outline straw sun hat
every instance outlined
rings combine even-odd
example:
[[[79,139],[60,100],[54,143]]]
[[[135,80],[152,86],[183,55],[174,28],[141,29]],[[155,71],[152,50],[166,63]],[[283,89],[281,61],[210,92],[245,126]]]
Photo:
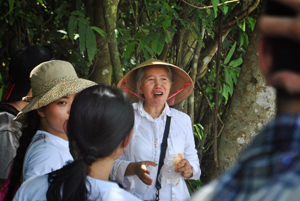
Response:
[[[71,63],[65,61],[57,60],[51,60],[40,64],[33,69],[30,74],[30,78],[32,90],[32,97],[23,97],[24,102],[25,101],[30,103],[22,109],[18,114],[15,120],[20,120],[24,114],[28,112],[42,107],[63,97],[68,95],[75,94],[86,88],[97,84],[93,82],[85,79],[78,78],[78,77]]]
[[[138,102],[139,98],[131,92],[137,93],[137,75],[138,69],[145,67],[152,66],[160,65],[165,66],[169,66],[172,71],[172,85],[170,91],[170,96],[168,102],[169,105],[171,105],[179,103],[189,97],[192,92],[194,86],[191,77],[182,69],[172,64],[168,63],[155,59],[150,59],[142,63],[132,70],[125,75],[123,77],[119,82],[117,86],[117,87],[122,88],[127,94],[131,102]]]

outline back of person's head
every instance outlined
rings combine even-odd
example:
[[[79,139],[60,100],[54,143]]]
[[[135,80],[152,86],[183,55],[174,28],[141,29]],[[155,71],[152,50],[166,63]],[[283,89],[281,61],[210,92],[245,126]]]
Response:
[[[26,96],[30,89],[30,81],[29,77],[31,70],[39,64],[43,62],[48,61],[54,58],[54,55],[50,47],[44,46],[39,46],[35,45],[33,46],[28,46],[21,49],[14,54],[11,59],[9,66],[9,78],[10,82],[3,96],[3,100],[7,102],[12,102],[22,100],[22,97]]]
[[[300,43],[288,38],[280,37],[267,37],[268,44],[271,48],[272,54],[272,72],[285,71],[291,71],[296,73],[300,73],[299,62],[300,64]],[[288,16],[292,17],[297,15],[297,11],[275,0],[266,0],[265,14],[273,16],[283,17],[284,16]]]
[[[126,138],[133,126],[134,120],[134,116],[131,103],[124,92],[116,88],[102,84],[85,89],[75,97],[72,105],[67,128],[67,133],[70,140],[74,140],[83,157],[88,156],[92,156],[96,158],[101,158],[109,156],[125,138]]]
[[[98,159],[104,158],[110,156],[125,139],[129,135],[134,123],[134,115],[133,108],[130,101],[124,92],[116,88],[102,84],[90,87],[77,94],[73,102],[67,126],[67,132],[70,142],[74,141],[83,159],[78,160],[68,165],[57,171],[50,173],[48,178],[50,185],[47,194],[47,200],[87,200],[88,195],[89,193],[86,186],[86,176],[89,172],[89,166]]]

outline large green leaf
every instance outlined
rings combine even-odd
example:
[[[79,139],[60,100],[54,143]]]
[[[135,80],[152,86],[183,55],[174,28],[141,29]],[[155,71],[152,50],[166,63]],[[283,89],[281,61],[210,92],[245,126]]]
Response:
[[[107,39],[107,37],[105,31],[104,32],[101,28],[94,26],[89,27],[94,30],[98,33],[105,39]]]
[[[153,58],[155,55],[151,48],[147,45],[144,46],[144,47],[152,56]]]
[[[83,12],[78,10],[74,10],[76,11],[72,11],[71,15],[75,15],[76,16],[77,15],[79,17],[84,18],[85,16]]]
[[[157,53],[159,55],[160,55],[163,49],[165,42],[165,33],[163,32],[157,32],[159,33],[155,34],[152,42],[152,47],[153,51]]]
[[[250,17],[247,17],[246,19],[248,22],[249,28],[250,26],[251,31],[254,31],[255,26],[256,22],[256,20]]]
[[[90,62],[92,62],[93,59],[97,52],[96,39],[96,37],[92,29],[88,28],[86,31],[86,45],[88,57]]]
[[[9,13],[13,10],[14,6],[15,0],[9,0]]]
[[[238,74],[234,71],[236,70],[230,70],[230,73],[233,81],[236,86],[237,82]]]
[[[242,57],[239,58],[230,62],[229,65],[229,66],[236,67],[242,64],[243,62],[243,61]]]
[[[244,32],[243,31],[239,29],[239,47],[242,47],[243,46],[245,41],[244,34],[243,35]]]
[[[164,23],[163,21],[163,26],[162,26],[165,31],[167,27],[171,25],[172,18],[167,16],[165,19]]]
[[[86,33],[87,27],[85,23],[81,20],[79,20],[78,24],[79,28],[78,26],[79,42],[79,47],[81,54],[85,55],[84,54],[84,53],[86,46],[85,44],[86,40]]]
[[[149,45],[153,39],[154,38],[154,34],[152,32],[148,34],[144,37],[143,38],[141,41],[141,45],[142,49],[145,45]]]
[[[216,17],[217,17],[218,7],[219,2],[220,4],[219,0],[212,0],[213,8],[215,16]]]
[[[173,43],[172,42],[173,37],[175,32],[170,32],[172,31],[165,30],[165,34],[166,38],[165,36],[165,42],[169,44]]]
[[[69,35],[68,33],[70,39],[73,41],[74,39],[75,33],[77,29],[77,22],[78,22],[76,17],[73,15],[71,15],[69,19],[68,26],[68,31]]]
[[[236,48],[236,41],[232,46],[230,50],[225,59],[224,64],[227,64],[230,60]]]
[[[238,23],[238,27],[244,32],[246,31],[245,24],[245,20],[244,20],[240,23]]]
[[[136,43],[134,42],[132,42],[128,44],[126,48],[125,54],[125,58],[128,59],[129,59],[129,58],[133,51],[135,47]]]
[[[150,59],[149,55],[147,50],[143,48],[142,50],[144,54],[144,56],[146,60]]]
[[[249,44],[249,38],[247,33],[245,32],[243,32],[246,44],[245,42],[246,47],[245,45],[244,47],[247,48]]]
[[[171,9],[168,3],[164,1],[162,2],[164,6],[162,6],[162,9],[168,10],[167,11],[170,16],[170,11]],[[162,13],[164,13],[163,11]]]

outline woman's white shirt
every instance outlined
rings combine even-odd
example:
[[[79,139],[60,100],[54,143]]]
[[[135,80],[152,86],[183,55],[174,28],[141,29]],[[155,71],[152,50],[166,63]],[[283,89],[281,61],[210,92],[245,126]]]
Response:
[[[90,184],[91,185],[87,185],[88,190],[90,193],[88,200],[99,201],[141,201],[139,199],[128,192],[122,189],[115,183],[106,181],[98,180],[88,176],[87,179]],[[46,194],[49,186],[48,179],[48,175],[43,175],[41,176],[32,177],[22,184],[20,188],[17,192],[13,200],[14,201],[19,201],[46,200]]]
[[[73,161],[73,158],[69,150],[69,142],[61,138],[49,133],[45,131],[38,130],[34,136],[26,152],[26,153],[23,165],[23,182],[33,176],[42,175],[49,173],[53,171],[61,168],[65,165],[70,161]]]
[[[135,113],[135,121],[133,135],[129,145],[124,151],[123,155],[119,159],[115,161],[111,173],[111,179],[116,181],[124,186],[127,190],[143,200],[154,200],[156,191],[155,186],[158,167],[150,166],[147,167],[151,174],[149,175],[153,181],[152,185],[148,186],[141,181],[136,175],[128,176],[124,177],[125,172],[128,165],[131,162],[151,161],[158,163],[160,155],[160,145],[162,141],[167,116],[171,116],[171,122],[168,140],[168,147],[166,153],[166,157],[169,155],[176,155],[181,152],[190,163],[193,168],[193,176],[189,179],[199,179],[201,173],[197,151],[195,148],[195,144],[190,117],[186,114],[170,107],[166,104],[165,108],[162,113],[158,118],[154,119],[144,110],[142,100],[138,103],[134,103],[133,105]],[[174,187],[167,184],[162,184],[162,188],[160,191],[160,200],[184,201],[190,198],[190,196],[186,184],[182,178],[178,185]]]

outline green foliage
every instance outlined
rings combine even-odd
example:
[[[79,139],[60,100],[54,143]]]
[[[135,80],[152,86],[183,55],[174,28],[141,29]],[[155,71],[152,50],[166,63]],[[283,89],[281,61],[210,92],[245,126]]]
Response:
[[[197,123],[193,125],[193,128],[194,132],[193,130],[194,136],[199,140],[197,141],[201,141],[203,137],[203,135],[204,127],[199,123]],[[197,149],[200,148],[201,145],[200,142],[198,146],[197,144]]]
[[[236,48],[237,44],[237,41],[236,43],[235,41],[233,45],[230,45],[230,41],[226,40],[222,43],[225,44],[226,49],[230,47],[230,48],[223,62],[221,60],[220,67],[221,75],[219,78],[219,100],[218,104],[220,105],[224,99],[224,104],[226,105],[229,99],[229,97],[233,95],[234,87],[237,83],[238,78],[240,73],[240,67],[243,62],[242,58],[245,52],[239,55],[238,56]],[[208,84],[205,90],[208,95],[209,98],[212,102],[214,93],[215,87],[209,83],[215,83],[216,81],[216,66],[214,63],[212,70],[209,70],[209,73],[207,78],[205,78],[206,83]],[[215,103],[212,103],[211,107],[215,107],[214,106]],[[233,57],[237,57],[235,58],[233,60]]]
[[[74,66],[81,77],[86,77],[88,74],[88,68],[92,63],[95,56],[98,52],[97,48],[96,35],[98,34],[107,40],[106,33],[101,29],[94,26],[90,26],[90,20],[87,16],[84,5],[81,0],[71,1],[59,0],[55,1],[47,0],[25,1],[18,0],[0,1],[1,6],[0,25],[1,28],[0,33],[0,47],[6,47],[1,50],[4,65],[8,65],[10,56],[19,49],[30,44],[41,45],[50,45],[55,51],[56,58],[70,61]],[[7,82],[7,76],[1,70],[5,85]]]
[[[189,192],[191,195],[198,190],[204,185],[201,181],[201,179],[197,179],[199,180],[187,180],[187,183],[186,181],[188,188]]]
[[[200,141],[202,140],[204,133],[204,127],[199,123],[197,123],[193,125],[193,132],[196,139],[198,139],[195,141],[199,143],[196,146],[197,150],[202,149]],[[203,184],[200,179],[198,180],[186,180],[186,183],[188,187],[189,193],[192,194],[203,186]]]
[[[94,57],[97,53],[97,47],[96,36],[93,30],[94,30],[104,38],[107,39],[106,34],[103,30],[98,27],[88,25],[90,24],[89,18],[86,17],[81,11],[77,10],[76,10],[71,13],[71,16],[69,17],[68,28],[69,33],[68,35],[70,39],[74,42],[78,37],[79,39],[79,49],[81,53],[82,56],[85,56],[85,52],[87,53],[88,59],[90,64],[91,64],[94,58]]]

